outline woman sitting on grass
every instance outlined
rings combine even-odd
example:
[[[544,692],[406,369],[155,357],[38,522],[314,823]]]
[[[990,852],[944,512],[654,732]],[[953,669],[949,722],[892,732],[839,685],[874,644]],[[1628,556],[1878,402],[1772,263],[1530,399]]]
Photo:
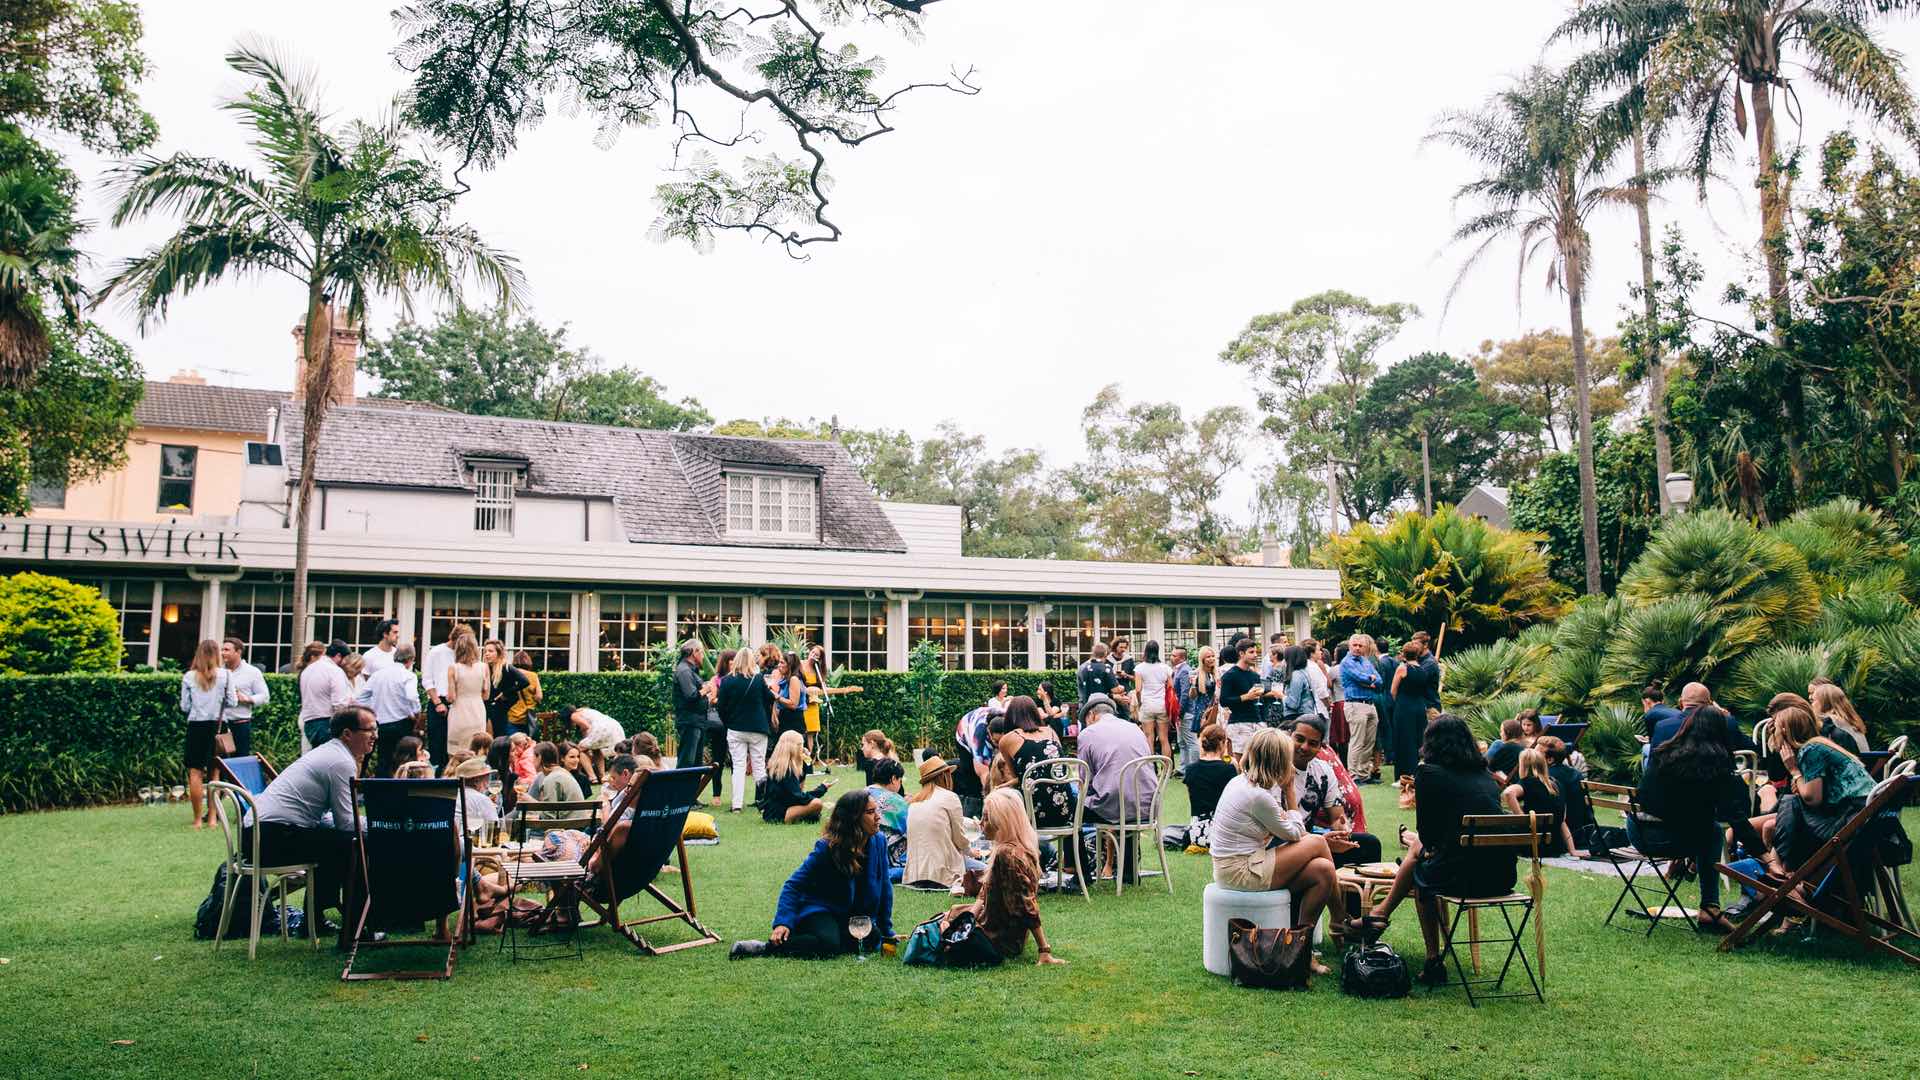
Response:
[[[897,764],[899,760],[893,741],[881,729],[872,729],[862,735],[856,765],[860,770],[868,785],[873,785],[873,769],[880,761],[891,760]]]
[[[1003,959],[1012,959],[1022,954],[1027,936],[1031,934],[1037,949],[1037,965],[1065,964],[1053,955],[1043,933],[1037,899],[1040,872],[1036,832],[1027,817],[1022,797],[1012,788],[1001,788],[989,794],[984,801],[981,823],[983,834],[993,845],[980,895],[974,903],[954,906],[942,919],[942,932],[960,914],[971,911],[977,928],[994,946]]]
[[[769,940],[736,942],[729,956],[734,959],[767,955],[809,957],[826,957],[853,951],[859,943],[848,931],[849,920],[857,915],[871,918],[873,948],[892,937],[893,890],[888,874],[886,842],[879,832],[879,811],[865,789],[856,789],[838,799],[818,841],[804,861],[782,886]]]
[[[1565,856],[1574,846],[1566,818],[1566,799],[1579,794],[1563,792],[1550,774],[1548,759],[1540,749],[1528,748],[1521,753],[1513,780],[1503,791],[1502,798],[1509,812],[1516,814],[1536,813],[1546,820],[1546,835],[1543,840],[1542,855]]]
[[[1310,931],[1336,891],[1336,875],[1332,852],[1325,838],[1308,831],[1306,816],[1296,805],[1294,746],[1290,735],[1278,729],[1262,728],[1248,741],[1241,761],[1245,771],[1229,781],[1218,800],[1211,829],[1211,851],[1215,881],[1225,889],[1253,892],[1287,889],[1292,893],[1294,926]],[[1329,970],[1315,960],[1313,973],[1326,974]]]
[[[1502,814],[1501,791],[1464,720],[1444,712],[1426,727],[1419,766],[1413,773],[1418,833],[1387,894],[1371,913],[1349,922],[1347,933],[1363,941],[1375,941],[1386,928],[1393,909],[1412,892],[1426,948],[1426,964],[1419,977],[1428,986],[1444,985],[1447,977],[1440,946],[1441,924],[1437,896],[1482,897],[1504,895],[1513,889],[1517,876],[1513,848],[1466,849],[1458,844],[1463,814]]]
[[[760,803],[763,820],[772,823],[793,823],[818,820],[825,808],[821,798],[832,784],[832,778],[810,790],[803,789],[801,783],[807,767],[803,733],[794,729],[783,733],[768,760],[768,781]]]
[[[909,887],[958,889],[967,871],[980,869],[982,865],[969,856],[969,842],[962,826],[963,817],[960,799],[953,790],[956,767],[937,756],[924,758],[919,767],[919,786],[909,802],[907,825],[907,860],[902,879]]]
[[[540,771],[529,787],[525,797],[527,802],[578,802],[584,800],[584,795],[574,775],[562,766],[562,751],[555,743],[543,741],[536,745],[534,751]],[[570,815],[565,811],[549,811],[540,813],[539,819],[563,819]]]

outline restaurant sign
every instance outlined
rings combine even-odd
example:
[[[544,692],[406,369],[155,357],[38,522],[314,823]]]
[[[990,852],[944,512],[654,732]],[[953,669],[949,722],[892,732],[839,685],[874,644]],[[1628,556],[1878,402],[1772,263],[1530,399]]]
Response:
[[[40,558],[47,561],[101,559],[194,562],[239,562],[238,554],[233,545],[239,534],[225,530],[190,529],[171,525],[131,526],[72,524],[15,520],[0,523],[0,557]]]

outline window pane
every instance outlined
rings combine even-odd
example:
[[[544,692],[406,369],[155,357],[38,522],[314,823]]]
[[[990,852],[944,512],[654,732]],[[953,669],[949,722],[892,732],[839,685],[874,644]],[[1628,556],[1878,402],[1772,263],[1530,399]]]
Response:
[[[699,639],[712,651],[731,646],[720,642],[737,640],[742,634],[745,601],[739,596],[699,595],[680,595],[676,599],[678,621],[675,630],[675,642]]]
[[[1137,659],[1146,638],[1146,610],[1144,606],[1112,605],[1101,604],[1099,608],[1100,636],[1111,647],[1117,640],[1126,639],[1129,644],[1129,657]]]
[[[1163,645],[1170,650],[1175,647],[1183,647],[1194,653],[1200,648],[1214,644],[1210,628],[1212,609],[1204,606],[1168,606],[1163,609],[1164,630],[1165,638]]]
[[[759,493],[758,530],[767,533],[777,533],[781,531],[783,518],[783,487],[781,478],[762,476],[757,479]]]
[[[972,666],[974,670],[1025,670],[1029,665],[1027,651],[1028,640],[1027,605],[1023,603],[987,602],[976,601],[973,605],[972,637],[973,641]]]
[[[163,589],[158,651],[158,656],[161,661],[171,660],[183,667],[190,663],[201,638],[202,586],[195,582],[170,582],[164,584]]]
[[[808,646],[824,641],[825,604],[823,600],[771,597],[767,601],[767,631],[769,640],[784,632],[792,634]]]
[[[467,590],[434,588],[431,592],[428,645],[446,642],[455,621],[466,623],[481,641],[495,635],[496,629],[492,608],[492,593],[487,590]]]
[[[292,658],[291,590],[289,586],[260,584],[232,584],[226,590],[225,634],[240,638],[245,645],[243,658],[265,672],[277,671]]]
[[[379,621],[389,616],[386,608],[386,588],[381,586],[322,585],[313,587],[313,615],[314,639],[325,643],[337,638],[344,641],[357,652],[366,650],[376,643],[375,627]]]
[[[908,624],[908,647],[912,650],[921,640],[932,640],[941,648],[943,664],[949,670],[961,668],[964,663],[967,627],[964,601],[923,601],[910,604]]]
[[[1051,670],[1074,669],[1090,657],[1095,635],[1094,605],[1056,605],[1046,617],[1046,662]]]
[[[572,592],[520,592],[513,595],[513,617],[506,622],[505,641],[510,653],[527,652],[535,671],[565,671],[571,668],[572,625],[571,620]]]
[[[124,647],[122,666],[127,669],[146,664],[153,631],[152,608],[156,583],[150,580],[111,579],[100,583],[99,588],[104,598],[118,612]]]
[[[754,526],[754,479],[750,475],[730,474],[727,478],[727,498],[728,530],[736,532],[751,532]]]
[[[888,664],[886,632],[888,624],[887,605],[884,601],[852,600],[834,600],[833,623],[829,660],[830,665],[860,671],[886,670]]]
[[[809,479],[790,479],[786,482],[787,490],[787,522],[786,531],[791,534],[811,536],[814,532],[814,498],[813,481]]]
[[[67,486],[64,481],[35,481],[30,482],[28,491],[30,506],[34,508],[64,508],[66,503]]]
[[[162,446],[161,473],[162,478],[183,479],[191,480],[194,476],[197,457],[197,447],[173,446]]]
[[[599,641],[600,667],[603,671],[650,670],[652,665],[652,648],[668,641],[666,596],[657,594],[604,594],[601,599]]]

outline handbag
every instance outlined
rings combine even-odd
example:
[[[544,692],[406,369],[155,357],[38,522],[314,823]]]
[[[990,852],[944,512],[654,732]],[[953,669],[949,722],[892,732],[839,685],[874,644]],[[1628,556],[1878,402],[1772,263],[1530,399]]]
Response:
[[[1180,712],[1178,697],[1171,680],[1165,684],[1164,697],[1165,713],[1170,717],[1178,716]]]
[[[1348,950],[1342,965],[1341,988],[1344,993],[1355,997],[1379,999],[1394,999],[1409,996],[1411,989],[1411,975],[1405,960],[1386,944],[1377,942],[1371,945],[1354,947]]]
[[[230,689],[230,674],[223,682],[228,685],[223,686],[220,705],[216,720],[216,730],[213,740],[213,750],[216,758],[232,757],[236,754],[237,748],[234,736],[224,720],[224,714]]]
[[[936,916],[915,926],[900,953],[903,964],[913,966],[936,966],[939,962],[941,916]]]
[[[1228,924],[1231,972],[1234,981],[1243,986],[1268,989],[1307,989],[1312,958],[1311,927],[1260,928],[1244,918],[1234,918]]]
[[[999,966],[1004,960],[998,949],[979,928],[971,911],[963,911],[951,920],[940,936],[940,965],[950,967],[984,967]]]

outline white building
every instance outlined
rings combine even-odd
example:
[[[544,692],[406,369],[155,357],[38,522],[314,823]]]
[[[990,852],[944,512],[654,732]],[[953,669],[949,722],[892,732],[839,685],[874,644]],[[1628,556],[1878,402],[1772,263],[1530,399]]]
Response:
[[[1210,566],[963,557],[957,507],[878,502],[838,443],[726,437],[487,417],[347,403],[330,410],[319,450],[312,517],[308,626],[290,626],[294,535],[287,511],[302,441],[297,401],[259,406],[259,440],[246,445],[235,514],[119,521],[40,516],[0,520],[0,570],[37,569],[102,585],[121,611],[130,664],[186,659],[198,638],[238,634],[263,668],[284,664],[298,641],[339,637],[364,649],[377,619],[398,617],[406,640],[443,640],[453,619],[466,620],[532,656],[537,669],[587,671],[644,667],[650,646],[725,627],[755,642],[786,628],[827,645],[834,666],[900,670],[913,643],[932,638],[955,669],[1072,668],[1100,641],[1119,635],[1192,645],[1224,642],[1230,632],[1307,631],[1307,602],[1338,596],[1335,573],[1277,566]],[[177,399],[198,397],[231,428],[232,388],[179,385],[168,391]]]

